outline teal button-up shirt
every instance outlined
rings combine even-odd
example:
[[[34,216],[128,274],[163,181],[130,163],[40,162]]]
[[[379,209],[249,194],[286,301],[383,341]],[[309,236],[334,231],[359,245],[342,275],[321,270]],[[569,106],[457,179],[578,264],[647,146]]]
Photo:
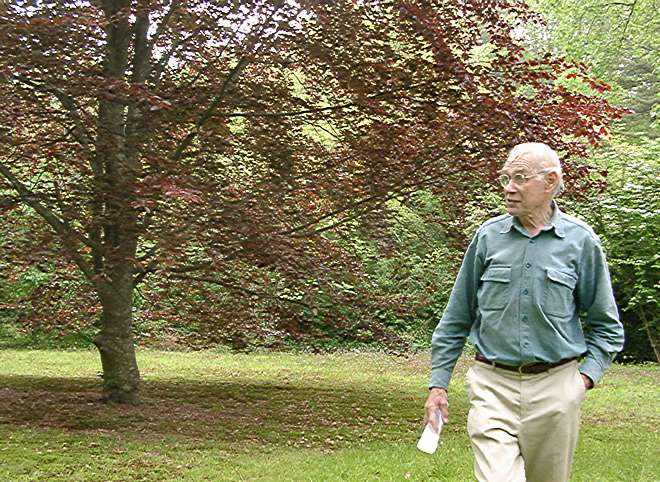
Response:
[[[585,356],[579,369],[596,383],[610,364],[615,354],[622,349],[624,336],[613,295],[607,264],[598,238],[587,224],[561,212],[555,204],[553,215],[548,225],[533,238],[512,215],[504,215],[491,219],[481,226],[468,248],[444,313],[432,336],[432,367],[430,387],[447,387],[456,362],[468,338],[488,360],[516,366],[536,362],[555,362],[565,358]]]

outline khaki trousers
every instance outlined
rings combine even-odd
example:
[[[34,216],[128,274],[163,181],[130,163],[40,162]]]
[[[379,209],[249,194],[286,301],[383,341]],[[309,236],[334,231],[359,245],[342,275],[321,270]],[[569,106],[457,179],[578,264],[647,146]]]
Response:
[[[572,461],[578,437],[581,406],[586,390],[578,368],[578,362],[574,361],[540,374],[522,374],[493,367],[484,363],[476,362],[467,373],[467,381],[470,406],[468,417],[468,431],[475,457],[474,469],[477,481],[484,482],[565,482],[569,480]]]

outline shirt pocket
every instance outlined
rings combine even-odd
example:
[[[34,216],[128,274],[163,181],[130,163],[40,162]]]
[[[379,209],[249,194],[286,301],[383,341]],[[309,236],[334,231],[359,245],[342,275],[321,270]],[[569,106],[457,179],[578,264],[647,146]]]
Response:
[[[551,315],[559,317],[567,317],[573,314],[575,308],[574,297],[574,290],[577,283],[577,277],[571,273],[564,272],[548,268],[546,272],[545,286],[543,304],[542,309],[547,315]]]
[[[501,266],[490,266],[480,278],[481,284],[478,295],[478,303],[481,309],[486,310],[494,310],[503,309],[509,300],[511,288],[511,267]]]

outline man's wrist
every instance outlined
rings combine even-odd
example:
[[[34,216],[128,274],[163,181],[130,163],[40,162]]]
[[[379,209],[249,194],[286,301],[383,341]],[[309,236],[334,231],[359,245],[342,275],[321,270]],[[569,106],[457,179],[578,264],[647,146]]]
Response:
[[[595,385],[595,384],[592,378],[586,374],[581,372],[582,379],[586,381],[586,387],[588,390],[592,389]]]

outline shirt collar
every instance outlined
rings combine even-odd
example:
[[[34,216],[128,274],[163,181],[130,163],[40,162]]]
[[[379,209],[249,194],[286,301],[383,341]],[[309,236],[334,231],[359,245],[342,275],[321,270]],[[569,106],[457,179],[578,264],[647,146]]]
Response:
[[[504,234],[510,232],[511,228],[512,228],[513,224],[514,217],[510,215],[504,219],[502,228],[500,232],[502,234]]]
[[[565,238],[565,233],[563,224],[561,220],[563,214],[554,200],[552,202],[553,214],[548,224],[548,229],[554,228],[555,235],[560,238]]]
[[[562,213],[554,200],[553,199],[552,204],[553,213],[547,225],[543,229],[543,231],[547,231],[553,229],[556,236],[560,238],[565,238],[565,233],[563,225],[561,221]],[[515,222],[517,229],[523,229],[518,220],[513,216],[508,216],[504,219],[502,228],[500,234],[509,233]]]

